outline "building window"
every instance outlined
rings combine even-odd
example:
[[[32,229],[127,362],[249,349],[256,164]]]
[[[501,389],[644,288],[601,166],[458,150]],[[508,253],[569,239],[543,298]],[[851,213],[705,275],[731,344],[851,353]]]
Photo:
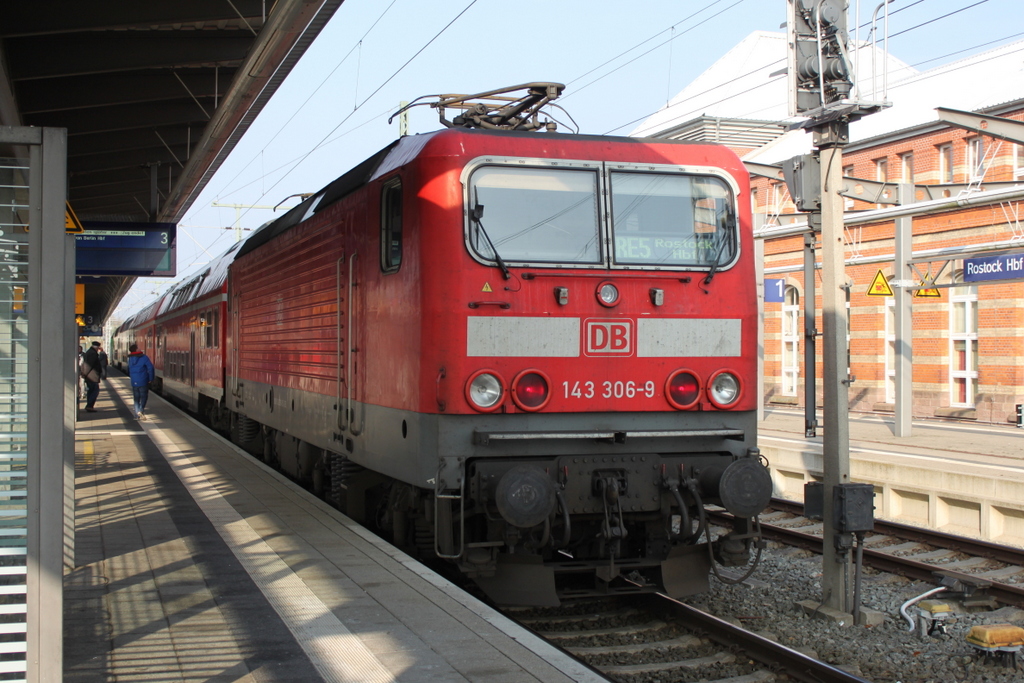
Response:
[[[914,154],[909,152],[900,156],[901,162],[901,181],[904,183],[908,183],[913,184],[915,180],[914,171]]]
[[[783,196],[783,183],[774,183],[770,185],[769,203],[767,209],[767,213],[776,216],[782,212]]]
[[[1024,145],[1018,144],[1014,144],[1014,177],[1017,178],[1024,176]]]
[[[978,373],[978,325],[977,290],[975,286],[961,284],[950,289],[949,339],[950,377],[950,405],[958,407],[974,407],[976,398]],[[954,282],[962,283],[962,273],[956,273]]]
[[[402,257],[402,191],[400,178],[394,178],[386,183],[382,189],[381,202],[381,267],[384,272],[394,272],[399,269]]]
[[[784,300],[782,310],[782,389],[781,394],[785,396],[796,396],[798,388],[800,371],[800,349],[801,327],[800,294],[794,286],[786,286],[784,293]]]
[[[950,183],[954,182],[953,148],[951,144],[945,144],[938,147],[939,159],[940,183]]]
[[[966,155],[968,180],[977,180],[983,178],[985,174],[984,153],[984,141],[981,136],[966,139],[967,148]]]
[[[874,160],[875,166],[876,180],[882,183],[887,183],[889,179],[888,159],[884,158]],[[876,204],[876,208],[885,208],[887,204]]]

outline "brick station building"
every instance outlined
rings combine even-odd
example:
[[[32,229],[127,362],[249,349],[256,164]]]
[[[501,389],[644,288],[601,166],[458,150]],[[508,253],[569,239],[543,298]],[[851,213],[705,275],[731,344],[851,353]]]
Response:
[[[999,423],[1016,421],[1016,405],[1024,402],[1024,282],[963,283],[963,248],[972,248],[969,258],[1005,252],[1024,254],[1024,147],[939,122],[935,106],[964,110],[1024,121],[1024,41],[920,72],[890,57],[888,98],[894,106],[851,124],[851,143],[843,151],[844,177],[881,181],[894,184],[949,185],[933,191],[939,197],[969,199],[965,207],[949,201],[943,210],[912,218],[913,256],[933,259],[916,265],[918,273],[955,286],[922,291],[912,299],[913,417],[945,417]],[[811,135],[802,131],[783,132],[788,121],[784,77],[773,76],[785,62],[785,35],[757,32],[743,41],[632,134],[721,142],[735,149],[745,160],[769,165],[811,150]],[[764,304],[764,397],[766,405],[805,405],[803,236],[786,227],[800,221],[782,179],[753,176],[753,202],[758,225],[754,233],[763,240],[765,277],[783,280],[783,302]],[[890,219],[846,227],[849,323],[850,410],[892,412],[895,393],[894,297],[867,294],[873,283],[883,289],[894,276],[895,221]],[[1010,183],[1021,181],[1021,194],[1001,201],[987,199],[993,183]],[[847,214],[884,207],[857,199],[846,199]],[[816,392],[821,406],[821,350],[818,346]],[[858,84],[872,81],[862,69]],[[820,295],[816,308],[819,331],[821,326]],[[915,192],[916,201],[929,199],[922,190]]]

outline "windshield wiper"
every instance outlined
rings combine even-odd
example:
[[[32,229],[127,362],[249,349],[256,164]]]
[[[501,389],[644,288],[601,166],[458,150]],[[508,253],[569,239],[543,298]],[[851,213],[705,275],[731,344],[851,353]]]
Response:
[[[711,266],[707,275],[703,281],[703,285],[710,285],[719,267],[724,250],[727,245],[734,241],[736,236],[735,221],[733,217],[729,215],[723,227],[729,231],[720,244],[716,252],[714,261]]]
[[[509,269],[497,250],[494,244],[481,221],[484,209],[483,205],[479,203],[478,198],[475,198],[476,202],[473,208],[470,212],[470,218],[478,227],[481,233],[484,236],[494,255],[496,263],[501,270],[506,281],[512,278]]]

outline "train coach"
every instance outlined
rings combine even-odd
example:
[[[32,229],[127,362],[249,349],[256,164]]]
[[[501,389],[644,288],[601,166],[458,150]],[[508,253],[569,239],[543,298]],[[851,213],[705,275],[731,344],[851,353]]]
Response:
[[[189,290],[189,282],[165,297],[152,327],[163,372],[163,391],[201,412],[241,445],[412,552],[449,559],[499,604],[553,605],[572,596],[657,590],[679,597],[706,590],[715,564],[745,565],[757,540],[752,520],[770,500],[771,480],[756,448],[757,316],[748,176],[737,156],[722,146],[678,142],[455,127],[402,138],[252,235]],[[739,518],[733,532],[714,540],[703,516],[706,505],[722,505]],[[216,345],[195,342],[195,323],[215,309],[222,302]],[[200,377],[214,378],[205,394]]]

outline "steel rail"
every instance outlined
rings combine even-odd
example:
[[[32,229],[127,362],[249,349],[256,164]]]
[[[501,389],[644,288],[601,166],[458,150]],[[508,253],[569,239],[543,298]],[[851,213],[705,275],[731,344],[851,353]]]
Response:
[[[875,532],[924,543],[1010,564],[1024,566],[1024,552],[1012,548],[929,530],[892,523],[875,521]],[[975,575],[945,569],[942,565],[924,563],[908,557],[898,556],[864,547],[863,556],[865,564],[877,570],[900,575],[915,580],[938,584],[936,572],[971,577]],[[765,537],[821,554],[823,542],[821,537],[793,529],[761,522],[761,530]],[[1003,604],[1024,607],[1024,586],[1003,583],[987,579],[992,585],[985,590],[986,594]],[[709,517],[727,524],[731,523],[732,515],[720,512],[710,512]],[[773,500],[772,507],[803,510],[801,504],[780,500],[778,506]]]
[[[912,526],[896,522],[877,520],[874,521],[874,532],[894,536],[905,540],[926,543],[976,556],[982,557],[1004,563],[1024,566],[1024,549],[966,537],[930,529]],[[798,502],[779,499],[773,499],[769,507],[801,515],[803,514],[803,505]]]
[[[670,616],[707,633],[710,638],[727,647],[737,646],[753,659],[770,668],[783,671],[793,679],[806,683],[871,683],[866,680],[801,653],[661,594],[654,594],[644,598],[650,609]]]

